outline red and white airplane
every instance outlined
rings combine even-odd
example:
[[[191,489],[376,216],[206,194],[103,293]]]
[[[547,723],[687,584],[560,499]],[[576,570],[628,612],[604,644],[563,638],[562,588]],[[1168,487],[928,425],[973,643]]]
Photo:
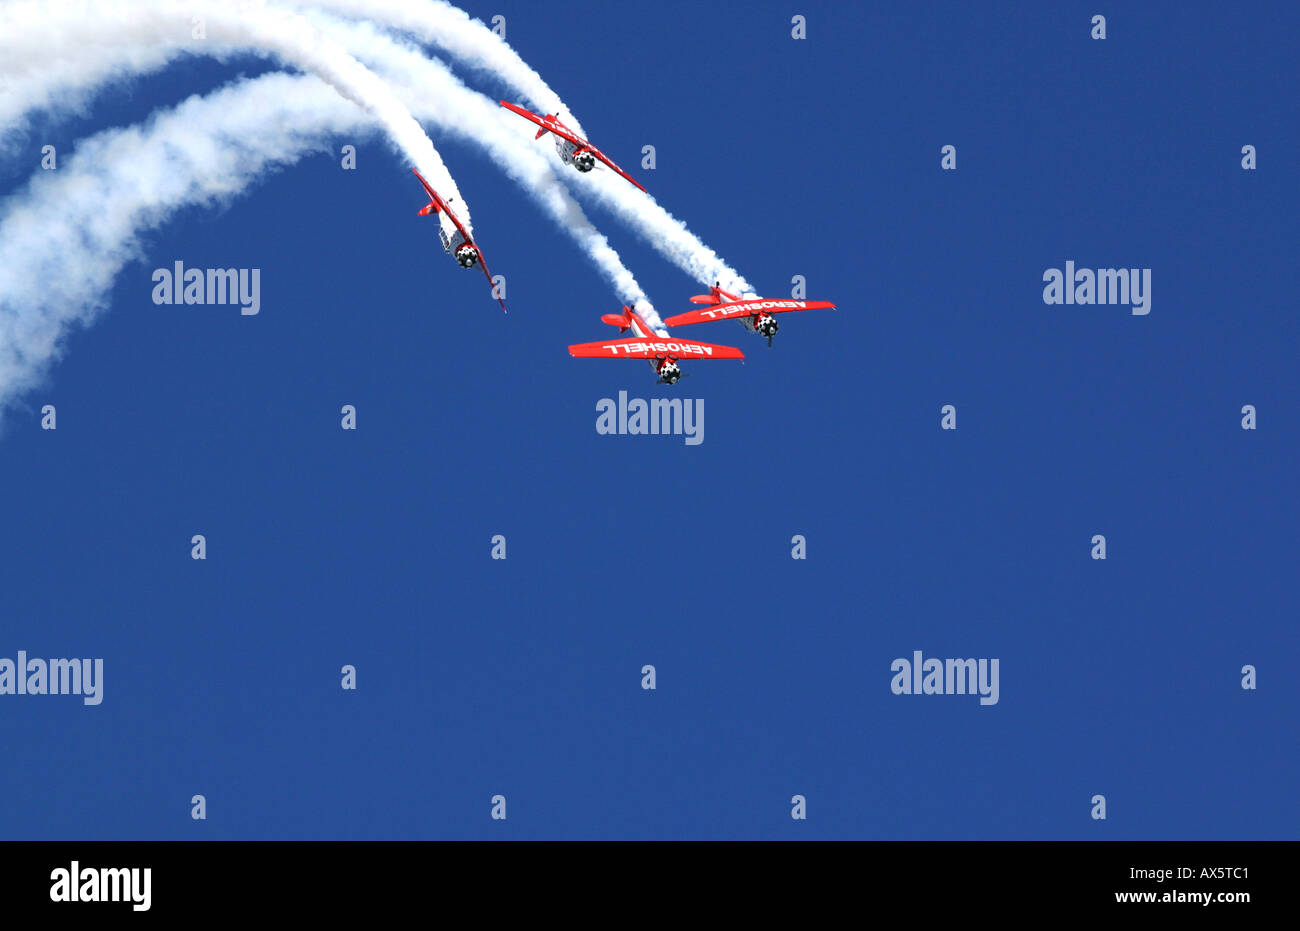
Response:
[[[437,215],[439,220],[439,234],[444,250],[455,258],[462,267],[469,268],[476,264],[480,266],[495,294],[495,285],[481,252],[448,204],[429,184],[417,169],[412,168],[430,198],[430,202],[417,212],[421,217],[432,213]],[[505,302],[498,297],[502,310],[506,311]]]
[[[683,358],[698,359],[744,359],[744,353],[737,348],[657,335],[637,312],[624,305],[623,314],[606,314],[601,317],[603,322],[619,328],[621,333],[631,329],[636,336],[568,346],[571,356],[582,358],[625,358],[649,360],[660,382],[670,385],[674,384],[683,376],[677,361]]]
[[[712,305],[707,310],[695,310],[668,318],[665,323],[672,326],[686,325],[725,319],[737,319],[748,331],[767,337],[769,348],[779,327],[774,314],[815,309],[834,309],[837,305],[824,301],[807,301],[788,299],[743,298],[722,289],[715,284],[707,295],[699,295],[689,298],[692,303]]]
[[[528,110],[502,100],[500,105],[524,117],[541,127],[534,138],[539,140],[547,131],[556,135],[555,146],[562,162],[571,165],[581,173],[592,172],[597,158],[615,172],[643,191],[647,190],[593,145],[575,133],[553,114],[540,117]]]

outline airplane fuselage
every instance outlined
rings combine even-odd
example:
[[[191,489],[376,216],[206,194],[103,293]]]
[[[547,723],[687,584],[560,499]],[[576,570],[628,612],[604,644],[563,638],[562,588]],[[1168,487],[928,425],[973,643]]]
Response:
[[[465,236],[445,214],[440,212],[437,216],[439,221],[439,237],[445,252],[449,254],[454,254],[454,250],[466,241]]]
[[[749,332],[758,334],[763,337],[770,338],[775,335],[779,328],[776,317],[769,313],[762,313],[758,315],[747,315],[739,320],[740,324]]]
[[[583,173],[591,171],[595,166],[595,159],[586,148],[578,145],[558,135],[555,135],[555,144],[557,152],[562,162],[573,167]]]
[[[443,212],[437,214],[439,222],[439,237],[444,250],[455,258],[462,267],[472,268],[478,259],[477,249],[465,236],[460,230]]]
[[[681,370],[674,357],[666,355],[661,358],[647,360],[658,379],[669,385],[675,384],[681,377]],[[640,315],[634,311],[629,310],[628,315],[631,331],[637,336],[652,341],[668,339],[653,332]]]

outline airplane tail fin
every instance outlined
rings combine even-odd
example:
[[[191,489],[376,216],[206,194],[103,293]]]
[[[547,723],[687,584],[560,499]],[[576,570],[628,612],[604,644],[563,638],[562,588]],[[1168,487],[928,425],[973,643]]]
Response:
[[[740,297],[722,289],[716,282],[710,289],[710,293],[706,295],[700,295],[694,296],[689,299],[692,303],[711,305],[715,305],[723,303],[739,301]]]
[[[689,298],[690,302],[698,304],[712,305],[721,304],[723,300],[720,295],[720,291],[719,287],[715,285],[710,288],[710,293],[705,295],[697,295]]]
[[[630,312],[630,308],[625,305],[623,309],[624,314],[608,314],[602,315],[601,320],[605,323],[619,328],[621,332],[625,332],[631,327]]]
[[[436,213],[440,212],[438,206],[432,201],[418,211],[417,215],[421,216],[425,216],[431,213],[437,214]]]
[[[537,132],[535,136],[535,140],[540,138],[549,131],[549,130],[542,126]],[[545,119],[552,119],[558,114],[549,114]]]

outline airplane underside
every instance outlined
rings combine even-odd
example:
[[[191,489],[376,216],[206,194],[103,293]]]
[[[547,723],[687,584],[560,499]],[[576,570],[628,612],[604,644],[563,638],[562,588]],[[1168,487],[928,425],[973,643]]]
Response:
[[[743,318],[739,321],[744,328],[751,333],[755,333],[770,340],[779,330],[778,320],[772,314],[764,313],[760,315],[750,315]]]
[[[459,229],[442,215],[440,215],[439,237],[445,251],[454,257],[463,268],[470,268],[474,266],[478,259],[477,249],[470,243]]]
[[[556,135],[555,141],[557,152],[564,163],[572,166],[582,173],[590,172],[595,166],[595,157],[585,149],[581,149],[575,144]]]
[[[670,385],[675,384],[682,376],[680,368],[676,361],[670,357],[660,360],[651,360],[651,366],[655,371],[660,382]]]

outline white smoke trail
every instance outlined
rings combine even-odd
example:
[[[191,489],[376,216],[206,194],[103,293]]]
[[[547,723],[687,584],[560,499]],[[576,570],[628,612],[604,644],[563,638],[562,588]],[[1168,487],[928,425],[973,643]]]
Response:
[[[467,228],[471,226],[468,208],[431,141],[390,88],[339,45],[293,11],[255,4],[222,3],[217,0],[149,0],[145,2],[89,3],[72,0],[11,0],[0,7],[0,78],[30,90],[33,80],[56,63],[70,62],[79,76],[108,76],[134,66],[159,61],[147,48],[174,49],[179,53],[208,54],[209,39],[220,46],[219,54],[229,53],[228,46],[246,47],[317,75],[346,98],[374,115],[397,147],[447,200],[457,200],[457,212]],[[11,93],[6,107],[15,107]]]
[[[581,126],[556,92],[499,36],[481,22],[441,0],[285,0],[298,7],[328,10],[356,19],[364,19],[412,34],[422,41],[434,44],[473,66],[491,72],[546,113],[558,112],[563,121],[581,135]],[[580,176],[553,158],[552,163],[574,189],[597,199],[678,267],[705,285],[720,282],[725,289],[740,293],[754,293],[748,281],[651,197],[609,172],[599,171]],[[530,137],[534,127],[517,118],[520,134]]]
[[[633,305],[653,328],[666,334],[661,319],[605,237],[592,225],[557,175],[548,152],[518,134],[517,117],[501,108],[496,101],[466,87],[442,63],[428,58],[417,49],[402,45],[365,23],[350,24],[324,15],[311,15],[314,24],[340,41],[355,55],[386,78],[412,110],[424,120],[483,148],[509,175],[526,189],[558,224],[575,239],[613,285],[621,300]]]
[[[582,132],[581,125],[556,92],[496,33],[481,21],[470,17],[468,13],[442,0],[282,0],[286,3],[304,10],[318,10],[338,13],[350,19],[381,23],[392,29],[412,34],[422,41],[436,45],[455,57],[477,69],[495,75],[508,86],[516,90],[544,113],[555,113],[578,133]]]
[[[55,172],[39,172],[22,192],[15,193],[0,223],[0,409],[38,382],[59,353],[62,339],[71,327],[91,321],[104,307],[105,296],[121,267],[141,254],[139,235],[162,224],[180,206],[209,204],[235,195],[263,170],[292,162],[318,145],[323,131],[334,133],[375,126],[365,113],[315,78],[273,74],[234,85],[204,98],[191,98],[173,110],[157,113],[146,125],[107,131],[83,141]]]
[[[486,148],[507,171],[530,191],[549,214],[575,238],[615,288],[622,300],[635,306],[652,326],[662,329],[660,318],[606,239],[589,222],[578,205],[557,180],[545,155],[517,136],[507,114],[492,101],[466,88],[443,65],[428,60],[417,50],[397,44],[364,24],[350,24],[317,14],[315,23],[349,46],[365,48],[365,56],[403,84],[402,98],[408,107],[418,104],[422,117],[459,132],[468,139]],[[83,91],[68,80],[120,73],[111,54],[96,57],[96,70],[88,72],[84,60],[68,70],[63,63],[42,72],[51,87],[41,88],[38,99],[49,104],[60,102],[53,85],[71,94]],[[180,55],[185,49],[169,44],[162,55],[146,55],[125,45],[130,54],[128,64],[143,68],[164,66],[171,56]],[[72,79],[65,79],[65,70],[71,71]],[[129,37],[138,40],[138,32]]]
[[[351,15],[368,15],[438,45],[480,68],[492,71],[546,112],[557,112],[580,132],[579,124],[557,95],[502,39],[480,22],[440,0],[310,0],[314,6]],[[649,197],[603,171],[580,178],[552,158],[553,168],[575,189],[594,198],[618,216],[675,265],[705,285],[719,282],[729,290],[750,294],[754,290],[742,276],[676,218]],[[157,61],[132,40],[140,38],[140,25],[134,22],[115,31],[104,24],[102,15],[98,24],[87,28],[120,57],[136,59],[142,67]],[[437,189],[453,191],[448,197],[459,196],[447,172],[421,168]],[[73,58],[82,72],[112,73],[114,66],[95,67],[87,62],[86,49],[77,48]],[[165,5],[175,8],[211,7],[211,3],[190,2],[179,4],[172,0]],[[250,14],[274,15],[273,9],[256,6]],[[37,89],[32,99],[49,99],[50,91]],[[0,93],[0,127],[4,126],[5,102]],[[0,56],[0,77],[12,65]],[[60,0],[54,6],[65,8],[77,6],[67,0]],[[525,122],[518,131],[523,139],[531,132]],[[465,214],[464,197],[460,197],[460,213]],[[303,0],[285,0],[305,7]],[[151,38],[147,29],[142,37]]]
[[[162,224],[178,208],[234,196],[264,170],[289,164],[335,135],[372,129],[374,122],[315,78],[274,74],[228,87],[206,98],[192,98],[174,110],[154,115],[147,126],[108,131],[83,142],[55,173],[39,173],[0,218],[0,409],[38,381],[58,353],[62,336],[74,325],[88,323],[104,306],[105,295],[121,268],[141,253],[139,235]],[[659,321],[639,285],[550,171],[545,159],[504,132],[495,141],[513,176],[526,185],[535,180],[539,202],[575,236],[619,290],[650,321]],[[435,120],[447,118],[447,106],[429,86],[404,87],[403,93],[414,110]],[[494,120],[500,111],[487,98],[464,91]]]
[[[46,70],[13,76],[4,76],[5,63],[0,62],[0,153],[10,149],[22,130],[25,119],[37,111],[68,110],[86,112],[91,97],[102,90],[120,71],[129,74],[141,74],[161,70],[174,55],[174,51],[151,46],[136,47],[123,47],[115,57],[94,56],[83,59],[63,59],[55,71]],[[240,49],[212,43],[209,50],[215,57],[224,58],[241,53]],[[0,8],[0,20],[5,13]]]

